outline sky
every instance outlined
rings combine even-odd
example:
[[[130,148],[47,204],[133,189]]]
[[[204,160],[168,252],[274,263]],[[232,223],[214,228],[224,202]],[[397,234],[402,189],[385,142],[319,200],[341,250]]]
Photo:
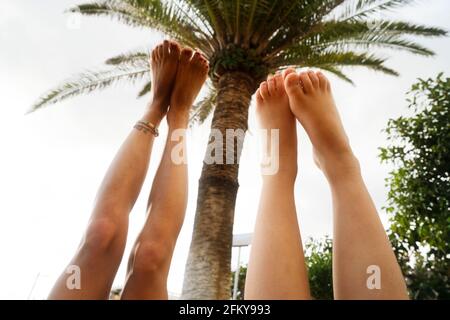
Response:
[[[90,67],[100,66],[106,59],[120,53],[143,47],[150,49],[164,39],[163,35],[151,30],[134,29],[106,19],[83,17],[77,24],[63,11],[81,0],[19,0],[0,0],[0,287],[0,299],[44,299],[54,282],[75,252],[89,218],[97,189],[113,157],[133,125],[140,117],[150,97],[135,99],[140,86],[118,85],[105,91],[69,100],[25,116],[26,111],[41,94],[69,76]],[[450,72],[450,43],[448,38],[417,40],[437,53],[436,57],[426,58],[401,52],[383,52],[389,59],[387,64],[401,73],[397,78],[361,69],[347,69],[347,74],[356,82],[355,87],[330,76],[336,101],[355,152],[360,161],[366,183],[386,227],[388,223],[382,208],[386,200],[385,179],[392,168],[379,162],[378,148],[387,145],[386,136],[382,131],[389,119],[408,114],[405,94],[417,78],[435,77],[439,72]],[[332,236],[332,210],[329,190],[322,174],[313,164],[310,144],[303,130],[299,127],[299,174],[295,190],[298,215],[303,241],[311,237],[318,239],[326,235]],[[202,125],[194,128],[189,132],[189,200],[186,218],[174,255],[168,283],[169,292],[175,297],[181,292],[184,270],[192,232],[198,184],[211,118]],[[259,172],[256,131],[257,127],[252,103],[249,122],[250,131],[244,147],[239,178],[240,186],[236,207],[234,234],[251,233],[255,223],[261,180]],[[450,29],[450,0],[430,0],[422,1],[394,13],[395,18]],[[144,221],[146,200],[162,151],[164,139],[158,139],[154,147],[149,173],[140,198],[131,214],[128,244],[125,253],[126,258]],[[125,257],[113,286],[122,287],[125,276]],[[248,260],[248,248],[242,252],[243,264]],[[233,267],[236,263],[236,252],[233,250]],[[163,135],[168,129],[163,125],[161,129]]]

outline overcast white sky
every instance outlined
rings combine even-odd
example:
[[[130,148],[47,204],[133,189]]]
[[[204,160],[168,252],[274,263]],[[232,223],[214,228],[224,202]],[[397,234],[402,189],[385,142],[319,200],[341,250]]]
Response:
[[[54,280],[72,257],[85,227],[97,189],[109,164],[123,140],[141,114],[147,101],[134,99],[139,88],[130,86],[118,86],[107,91],[61,103],[28,116],[23,115],[38,96],[61,80],[88,67],[97,66],[111,56],[142,46],[150,48],[163,39],[162,35],[148,30],[133,29],[105,19],[83,18],[79,29],[67,28],[68,16],[63,13],[64,9],[81,2],[76,0],[51,1],[47,0],[0,0],[0,7],[0,250],[0,299],[34,299],[45,298]],[[419,40],[437,52],[437,57],[425,58],[397,52],[387,52],[391,58],[388,64],[402,73],[399,79],[360,69],[347,70],[357,85],[353,87],[332,77],[335,96],[354,149],[360,160],[368,187],[379,209],[384,205],[386,197],[385,180],[389,168],[378,163],[378,148],[386,144],[385,135],[381,132],[390,118],[406,114],[405,94],[418,77],[436,76],[439,71],[450,72],[450,50],[449,39]],[[303,131],[300,131],[300,171],[296,191],[298,212],[303,238],[331,235],[332,229],[330,196],[324,179],[311,160],[311,147]],[[189,246],[195,210],[197,188],[210,120],[194,130],[189,143],[190,177],[190,194],[186,222],[179,239],[169,279],[169,292],[181,292],[184,268]],[[255,219],[260,183],[254,136],[250,136],[246,144],[243,156],[234,230],[235,234],[252,232]],[[395,16],[409,21],[439,26],[450,30],[450,0],[431,0],[424,1],[398,12]],[[131,215],[129,238],[126,256],[143,222],[145,202],[162,150],[163,139],[159,139],[154,149],[150,172],[141,197]],[[117,276],[116,285],[121,286],[125,276],[123,263]],[[250,131],[256,129],[252,106],[250,121]],[[245,251],[244,260],[249,256]]]

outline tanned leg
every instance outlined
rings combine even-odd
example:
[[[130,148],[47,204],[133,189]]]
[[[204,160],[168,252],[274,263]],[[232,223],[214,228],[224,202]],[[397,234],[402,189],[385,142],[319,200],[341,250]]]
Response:
[[[175,86],[171,98],[168,118],[169,131],[162,160],[156,174],[150,194],[147,221],[136,242],[130,259],[126,284],[121,299],[168,299],[167,281],[171,260],[178,236],[183,223],[187,204],[188,188],[187,167],[186,162],[180,160],[185,156],[185,138],[184,134],[188,124],[189,110],[206,79],[209,67],[205,58],[199,52],[193,53],[191,49],[184,49],[181,54]]]
[[[81,289],[70,289],[66,284],[72,273],[63,272],[57,281],[50,294],[49,299],[107,299],[125,247],[128,227],[128,216],[139,194],[147,172],[154,138],[152,134],[133,129],[119,151],[106,174],[97,196],[93,212],[86,231],[79,248],[69,265],[78,267],[81,273]],[[158,126],[167,111],[171,93],[176,75],[179,58],[179,50],[170,54],[168,50],[170,44],[167,40],[163,45],[158,46],[153,52],[152,59],[154,90],[153,101],[146,111],[141,120]]]
[[[263,175],[263,183],[257,219],[246,280],[245,299],[310,299],[310,294],[308,280],[294,198],[294,188],[297,172],[297,144],[296,121],[289,107],[289,101],[284,86],[283,75],[279,74],[274,77],[270,77],[267,82],[263,82],[256,94],[257,104],[257,113],[262,129],[270,130],[279,129],[279,169],[274,175]],[[269,143],[269,148],[276,147]],[[268,150],[271,155],[273,150]]]
[[[408,299],[405,282],[384,229],[372,200],[363,181],[359,164],[351,149],[349,142],[334,102],[329,81],[323,73],[307,72],[289,74],[285,80],[285,86],[289,97],[291,109],[308,134],[313,144],[316,162],[324,173],[329,183],[332,194],[334,213],[333,277],[335,299]],[[367,281],[374,271],[373,266],[381,271],[381,289],[370,289],[375,282],[367,284]]]

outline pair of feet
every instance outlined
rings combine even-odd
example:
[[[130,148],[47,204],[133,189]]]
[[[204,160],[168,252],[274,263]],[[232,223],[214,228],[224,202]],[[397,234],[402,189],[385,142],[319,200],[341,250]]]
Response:
[[[162,44],[158,45],[153,51],[151,57],[152,80],[153,92],[153,101],[150,107],[150,112],[157,114],[158,119],[162,119],[167,113],[168,122],[178,121],[187,122],[189,117],[189,111],[203,85],[207,78],[209,67],[208,61],[200,52],[187,48],[181,48],[179,44],[173,41],[165,40]]]
[[[344,129],[333,98],[329,81],[321,72],[311,71],[298,73],[291,68],[268,78],[266,82],[262,82],[256,94],[258,116],[262,127],[266,129],[280,129],[280,156],[291,158],[291,163],[296,163],[297,140],[295,119],[299,120],[309,136],[313,145],[316,164],[326,172],[329,166],[334,165],[342,159],[352,155],[348,139]],[[182,48],[176,42],[167,40],[155,48],[152,53],[151,63],[153,78],[153,102],[150,107],[150,112],[156,114],[159,121],[167,114],[169,123],[180,122],[187,124],[190,109],[207,78],[209,67],[207,59],[199,52],[195,52],[189,48]]]
[[[268,77],[267,81],[262,82],[256,94],[257,112],[262,129],[280,129],[280,156],[281,160],[288,158],[287,161],[296,165],[297,153],[296,119],[301,123],[308,135],[313,145],[315,162],[324,171],[337,160],[351,154],[351,148],[332,95],[330,83],[323,73],[310,71],[297,73],[294,69],[290,68],[281,73]]]

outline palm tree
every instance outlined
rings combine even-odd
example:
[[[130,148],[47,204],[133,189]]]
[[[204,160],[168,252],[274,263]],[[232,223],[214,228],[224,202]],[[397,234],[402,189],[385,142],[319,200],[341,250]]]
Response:
[[[446,36],[445,30],[386,18],[384,12],[406,5],[413,0],[108,0],[99,0],[76,6],[68,11],[91,16],[107,16],[130,26],[158,30],[184,45],[200,49],[206,56],[211,64],[209,94],[193,108],[192,121],[203,121],[213,112],[212,127],[224,133],[226,129],[238,129],[247,130],[248,110],[252,96],[260,81],[270,74],[290,66],[319,68],[334,74],[347,82],[352,82],[343,72],[342,68],[360,66],[394,76],[398,73],[385,65],[385,59],[369,53],[373,49],[386,49],[401,50],[424,56],[433,56],[433,52],[411,40],[410,36]],[[204,164],[200,180],[194,232],[187,264],[183,293],[183,298],[224,299],[229,298],[231,248],[235,201],[238,189],[239,151],[244,139],[235,138],[238,147],[224,149],[224,156],[231,155],[236,161],[234,165]],[[145,83],[138,96],[144,96],[152,89],[149,77],[149,55],[147,50],[136,50],[106,60],[106,68],[83,73],[67,81],[41,97],[31,111],[67,98],[105,88],[119,81],[136,82],[145,78]]]

